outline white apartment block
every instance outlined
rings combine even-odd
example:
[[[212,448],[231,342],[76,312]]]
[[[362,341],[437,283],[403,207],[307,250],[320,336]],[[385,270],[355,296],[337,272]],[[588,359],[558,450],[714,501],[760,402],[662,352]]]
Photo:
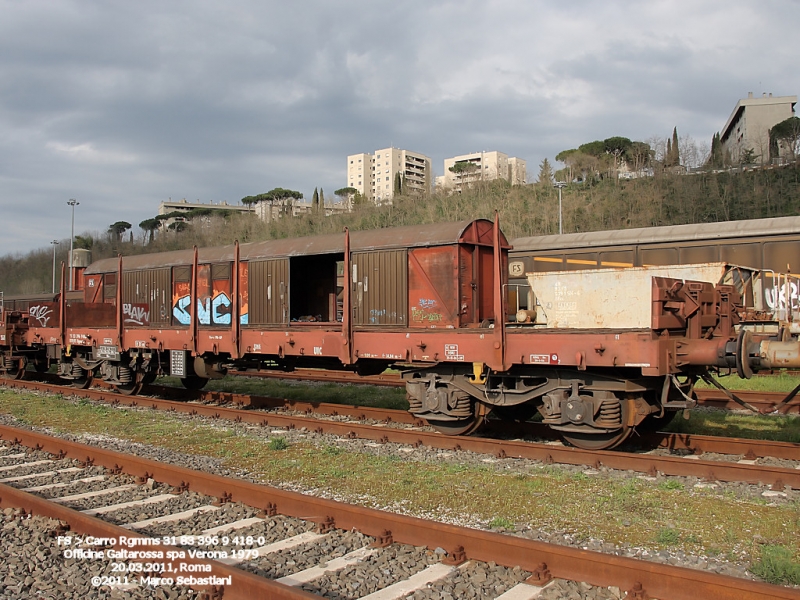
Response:
[[[739,100],[721,132],[720,139],[722,150],[729,152],[733,164],[739,163],[742,153],[752,149],[758,161],[763,164],[769,162],[769,130],[775,125],[793,116],[798,96],[775,96],[765,93],[759,98],[754,97],[751,91],[747,98]]]
[[[431,161],[429,157],[412,151],[394,148],[385,148],[372,154],[362,153],[347,156],[347,186],[355,189],[364,197],[377,204],[391,203],[395,190],[396,177],[399,173],[403,193],[411,193],[428,194],[431,189]]]
[[[444,159],[444,176],[437,179],[437,183],[441,182],[442,186],[449,190],[460,191],[466,186],[479,181],[489,181],[497,179],[504,179],[513,185],[524,185],[527,179],[526,164],[525,160],[514,157],[509,158],[505,153],[494,151],[490,152],[478,152]]]

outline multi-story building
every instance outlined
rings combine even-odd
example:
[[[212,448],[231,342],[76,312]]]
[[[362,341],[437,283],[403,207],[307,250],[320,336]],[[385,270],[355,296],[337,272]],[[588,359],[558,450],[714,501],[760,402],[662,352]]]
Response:
[[[431,158],[419,153],[392,147],[378,150],[373,154],[364,153],[347,156],[347,186],[356,189],[361,196],[377,204],[390,203],[395,193],[398,177],[402,193],[429,193],[431,189]]]
[[[160,215],[164,215],[175,212],[189,212],[196,209],[208,209],[216,211],[247,212],[254,212],[251,207],[244,205],[231,205],[224,201],[222,201],[217,204],[210,203],[206,204],[199,202],[194,203],[188,201],[184,198],[179,201],[174,201],[170,200],[160,203],[158,213]]]
[[[775,125],[793,116],[798,96],[775,96],[764,93],[761,98],[756,98],[751,91],[746,99],[739,100],[721,132],[720,139],[722,151],[728,154],[733,164],[738,164],[747,151],[752,150],[754,159],[763,164],[769,162],[770,157],[769,146],[769,131]]]
[[[514,157],[509,158],[505,153],[494,151],[490,152],[478,152],[444,159],[444,176],[437,180],[448,190],[460,191],[471,184],[480,181],[489,181],[497,179],[504,179],[514,185],[522,185],[526,183],[526,162],[522,159]]]
[[[189,202],[185,199],[178,201],[160,202],[158,214],[163,215],[174,213],[188,213],[196,209],[202,209],[214,211],[221,211],[247,213],[253,213],[262,220],[269,222],[289,213],[289,208],[293,217],[311,212],[310,204],[300,202],[296,200],[291,200],[291,207],[287,204],[273,204],[265,202],[259,202],[253,205],[231,205],[224,201],[216,204],[212,203],[206,204],[199,202]],[[162,226],[166,227],[182,217],[175,216],[164,220]]]

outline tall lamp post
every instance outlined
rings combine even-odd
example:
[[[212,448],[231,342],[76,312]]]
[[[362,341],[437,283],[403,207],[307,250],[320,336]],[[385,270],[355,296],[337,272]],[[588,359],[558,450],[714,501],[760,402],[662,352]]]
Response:
[[[54,240],[50,242],[53,247],[53,253],[52,276],[52,293],[55,293],[56,269],[56,248],[59,243],[59,240]]]
[[[74,214],[75,206],[80,204],[76,199],[71,199],[66,203],[72,207],[72,221],[70,243],[69,270],[70,268],[69,287],[69,291],[73,291],[73,253],[74,231]]]
[[[559,234],[563,234],[562,225],[562,188],[566,187],[566,182],[562,182],[556,181],[553,185],[558,189],[559,207]]]

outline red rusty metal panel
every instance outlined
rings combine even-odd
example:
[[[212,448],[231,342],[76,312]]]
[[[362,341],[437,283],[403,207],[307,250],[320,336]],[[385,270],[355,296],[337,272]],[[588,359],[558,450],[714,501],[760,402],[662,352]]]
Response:
[[[103,302],[103,275],[99,274],[95,275],[89,275],[85,277],[84,300],[86,303]]]
[[[453,328],[459,326],[459,294],[458,279],[459,271],[457,247],[452,245],[427,248],[416,248],[408,252],[408,284],[409,326],[427,328]]]
[[[240,290],[247,290],[248,319],[244,323],[251,325],[264,325],[287,324],[289,315],[288,309],[289,263],[288,259],[275,259],[271,260],[252,261],[243,264],[247,267],[247,279],[240,282]]]
[[[99,328],[114,327],[116,324],[116,309],[114,305],[105,303],[88,304],[83,302],[75,303],[69,302],[66,306],[66,323],[68,328],[78,327]]]
[[[408,294],[407,283],[407,250],[390,250],[353,254],[353,291],[354,325],[394,325],[405,326],[407,322],[407,304]]]

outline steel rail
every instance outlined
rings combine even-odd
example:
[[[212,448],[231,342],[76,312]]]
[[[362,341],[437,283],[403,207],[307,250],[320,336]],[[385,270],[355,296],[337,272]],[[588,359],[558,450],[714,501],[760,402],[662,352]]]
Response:
[[[315,433],[434,448],[452,451],[464,450],[506,458],[521,458],[541,461],[547,464],[556,463],[627,470],[654,475],[660,473],[665,475],[695,477],[710,481],[742,482],[771,486],[775,491],[788,487],[800,490],[800,469],[706,460],[689,460],[681,457],[652,455],[603,450],[587,450],[544,443],[471,437],[453,437],[422,430],[374,426],[352,421],[321,420],[306,416],[275,414],[191,403],[128,396],[92,389],[75,391],[77,395],[120,405],[147,407],[259,425],[292,429],[304,428]],[[696,437],[688,434],[668,434],[665,443],[678,447],[691,445]],[[9,387],[33,387],[46,391],[54,391],[48,384],[15,381]],[[792,444],[788,448],[797,454],[800,445]],[[711,438],[704,438],[703,444],[711,444]],[[64,388],[55,388],[60,394]],[[748,440],[739,440],[740,445]]]
[[[164,552],[164,558],[159,558],[158,562],[171,564],[173,569],[172,573],[179,573],[180,563],[187,563],[211,566],[211,572],[202,572],[201,577],[216,576],[222,578],[231,577],[231,585],[224,588],[223,597],[227,600],[250,600],[254,598],[274,598],[280,600],[318,600],[319,596],[312,594],[210,559],[190,557],[184,550],[185,558],[172,558],[167,553],[171,551],[180,553],[181,548],[164,544],[149,548]],[[70,530],[100,538],[114,538],[117,542],[112,548],[121,549],[126,547],[119,543],[120,538],[146,538],[147,536],[75,510],[5,484],[0,484],[0,507],[7,508],[12,507],[24,509],[27,513],[59,520],[69,525]],[[192,584],[192,588],[212,591],[217,586]],[[143,562],[150,559],[129,558],[133,562]],[[110,546],[101,546],[96,549],[107,550]],[[186,575],[194,575],[190,571]]]
[[[686,568],[643,561],[446,524],[355,506],[189,469],[7,426],[0,426],[0,437],[23,445],[128,473],[141,478],[150,478],[178,487],[260,508],[346,530],[355,529],[374,537],[391,537],[392,541],[419,546],[445,548],[456,562],[473,559],[514,567],[549,576],[587,582],[599,586],[615,586],[636,592],[641,597],[657,597],[663,600],[703,599],[713,600],[800,599],[798,590]]]

